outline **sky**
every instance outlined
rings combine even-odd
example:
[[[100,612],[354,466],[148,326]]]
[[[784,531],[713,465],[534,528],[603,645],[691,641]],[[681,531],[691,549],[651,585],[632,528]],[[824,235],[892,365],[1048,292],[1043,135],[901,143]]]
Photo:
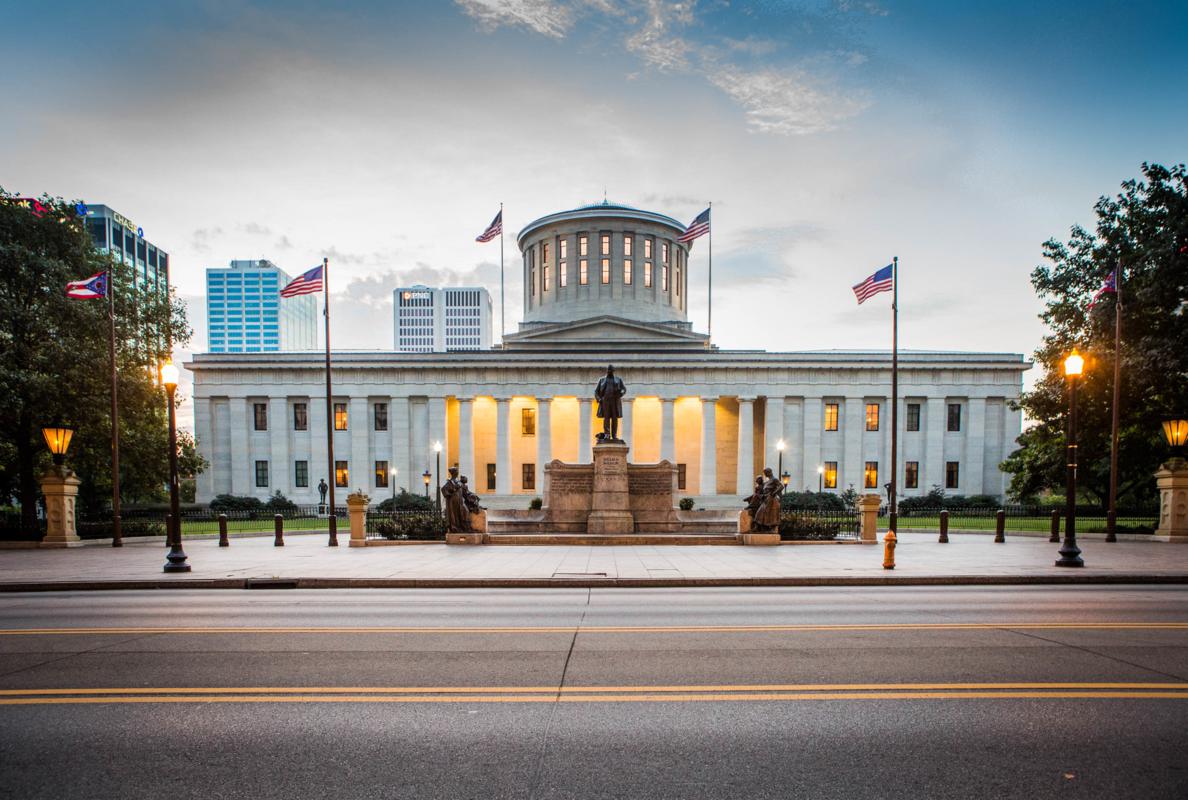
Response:
[[[0,74],[0,186],[27,196],[45,193],[109,205],[131,219],[171,255],[173,287],[186,303],[195,338],[179,357],[206,349],[204,271],[234,259],[267,258],[294,275],[330,258],[334,346],[349,350],[392,348],[392,288],[413,283],[487,286],[499,315],[499,245],[474,240],[505,203],[508,331],[521,317],[521,276],[515,233],[539,215],[607,199],[689,220],[713,202],[713,340],[719,347],[774,350],[890,347],[890,313],[885,294],[858,307],[850,288],[897,255],[900,260],[900,347],[1033,353],[1044,333],[1030,279],[1045,240],[1094,221],[1093,203],[1139,173],[1142,162],[1182,163],[1188,149],[1188,50],[1179,38],[1188,27],[1188,4],[1181,2],[994,2],[707,0],[445,0],[325,3],[244,1],[3,3],[5,68]],[[690,320],[706,330],[707,241],[700,239],[690,260]]]

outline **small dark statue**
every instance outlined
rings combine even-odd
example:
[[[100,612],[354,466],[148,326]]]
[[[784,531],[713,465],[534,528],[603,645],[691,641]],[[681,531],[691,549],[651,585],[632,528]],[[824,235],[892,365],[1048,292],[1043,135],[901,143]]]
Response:
[[[624,382],[613,373],[613,365],[608,365],[606,376],[599,379],[594,391],[594,397],[597,402],[597,415],[603,419],[603,431],[596,436],[598,442],[608,442],[623,443],[617,436],[618,430],[618,424],[623,415],[623,405],[622,400],[626,393]]]
[[[317,487],[319,493],[321,505],[325,505],[328,491],[328,485],[324,478],[321,478]]]
[[[782,482],[775,477],[771,468],[765,468],[762,475],[756,477],[755,492],[746,499],[748,512],[751,517],[753,530],[768,532],[778,530],[780,522],[781,500],[784,489]]]
[[[469,513],[466,506],[464,493],[465,489],[464,485],[459,479],[458,468],[455,466],[448,469],[449,478],[441,485],[441,493],[445,504],[447,531],[451,533],[465,533],[470,532]]]
[[[474,514],[480,513],[486,508],[481,506],[479,496],[470,491],[468,484],[468,478],[462,475],[459,480],[461,485],[464,503],[469,513]]]

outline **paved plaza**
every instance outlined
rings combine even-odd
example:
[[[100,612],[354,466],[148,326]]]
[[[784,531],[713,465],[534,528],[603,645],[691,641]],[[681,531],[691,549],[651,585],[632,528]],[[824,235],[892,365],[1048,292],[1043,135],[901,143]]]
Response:
[[[193,572],[166,576],[161,569],[166,551],[161,542],[130,542],[122,549],[94,546],[61,550],[0,550],[0,589],[103,586],[182,585],[239,588],[247,581],[292,580],[304,587],[366,587],[499,585],[743,585],[788,583],[947,582],[1169,581],[1188,583],[1188,546],[1163,542],[1081,540],[1085,567],[1079,570],[1055,567],[1058,546],[1038,537],[1011,537],[1000,545],[984,534],[951,534],[950,544],[938,544],[935,534],[903,532],[897,549],[895,570],[882,569],[883,545],[848,543],[795,544],[776,547],[708,546],[448,546],[440,543],[358,548],[347,547],[345,534],[338,548],[327,548],[325,534],[287,535],[284,547],[274,547],[272,537],[234,538],[228,548],[219,548],[214,538],[194,539],[184,544]]]

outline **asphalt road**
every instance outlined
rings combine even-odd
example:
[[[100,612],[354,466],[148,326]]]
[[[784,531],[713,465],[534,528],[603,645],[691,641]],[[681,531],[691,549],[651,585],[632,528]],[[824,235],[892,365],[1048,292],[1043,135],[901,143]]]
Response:
[[[1175,587],[889,587],[883,588],[638,590],[178,591],[0,595],[0,798],[389,798],[1095,797],[1188,798],[1188,590]]]

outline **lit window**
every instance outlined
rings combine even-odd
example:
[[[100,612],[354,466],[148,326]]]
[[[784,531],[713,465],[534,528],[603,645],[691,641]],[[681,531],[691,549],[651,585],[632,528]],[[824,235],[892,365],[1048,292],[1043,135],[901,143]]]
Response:
[[[568,240],[565,238],[561,238],[559,242],[559,257],[562,262],[567,258],[568,247],[567,249]]]
[[[389,475],[388,462],[385,460],[375,461],[375,487],[380,488],[387,488],[389,484]]]
[[[946,462],[946,489],[955,489],[959,488],[959,462],[954,461]]]
[[[542,280],[542,292],[546,292],[550,290],[551,281],[550,280],[550,267],[547,263],[543,265]]]
[[[865,420],[866,431],[879,431],[879,404],[875,403],[866,403]]]
[[[668,242],[662,242],[662,255],[661,260],[664,264],[668,264],[670,260],[670,251]]]
[[[647,288],[651,288],[653,283],[652,278],[652,263],[647,261],[644,265],[644,286]]]
[[[611,238],[610,234],[601,234],[601,247],[600,254],[604,256],[610,256],[610,248]]]
[[[601,262],[601,282],[604,284],[610,284],[610,258],[603,258]]]
[[[624,248],[624,257],[632,257],[633,242],[633,238],[631,234],[624,234],[623,244]]]
[[[629,286],[632,282],[632,259],[624,259],[623,276],[623,283]]]
[[[344,460],[340,461],[335,460],[335,487],[344,488],[349,486],[349,477],[348,462]]]
[[[588,256],[588,236],[585,234],[579,234],[578,239],[578,251],[579,256]]]
[[[825,488],[829,488],[833,489],[837,488],[837,462],[833,461],[826,461],[824,465],[823,483]]]
[[[669,286],[669,269],[668,264],[662,264],[662,277],[661,288],[663,292],[668,292]]]
[[[534,436],[536,433],[536,410],[532,408],[523,408],[521,412],[521,432],[523,436]]]
[[[675,292],[677,296],[680,296],[681,290],[681,270],[679,266],[675,270]]]
[[[348,429],[348,415],[346,403],[334,403],[334,429],[340,431],[344,431]]]
[[[825,414],[824,429],[827,431],[838,431],[838,403],[825,403]]]
[[[918,488],[919,472],[919,465],[917,461],[908,461],[905,465],[905,488],[910,489],[914,489]]]
[[[651,259],[653,254],[653,239],[650,237],[646,237],[643,242],[644,244],[644,259]]]
[[[864,488],[878,488],[878,463],[873,461],[865,461],[864,478]]]
[[[579,259],[579,281],[580,285],[588,285],[588,264],[587,259]]]

